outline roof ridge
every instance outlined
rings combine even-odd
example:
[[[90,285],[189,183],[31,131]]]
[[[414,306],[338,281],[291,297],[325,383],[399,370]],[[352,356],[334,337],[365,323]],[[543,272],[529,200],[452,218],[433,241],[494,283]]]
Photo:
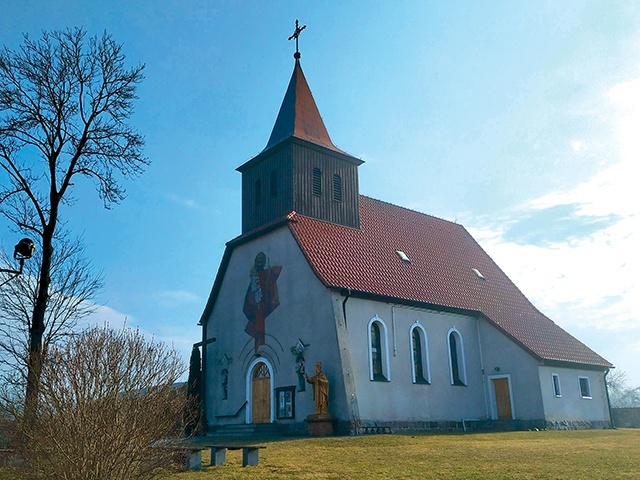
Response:
[[[383,204],[387,205],[410,212],[428,217],[460,227],[464,229],[464,225],[456,221],[452,221],[438,216],[422,212],[415,209],[410,208],[399,205],[386,201],[375,198],[364,194],[360,194],[360,197],[374,201]]]

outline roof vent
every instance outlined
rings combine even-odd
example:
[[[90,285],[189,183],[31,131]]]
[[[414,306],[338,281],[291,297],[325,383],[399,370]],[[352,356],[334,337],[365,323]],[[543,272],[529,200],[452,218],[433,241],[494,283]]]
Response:
[[[403,251],[399,250],[395,250],[395,252],[402,261],[406,263],[411,263],[410,259],[408,257]]]
[[[485,278],[479,270],[475,268],[472,268],[473,273],[478,277],[483,280],[487,280]]]

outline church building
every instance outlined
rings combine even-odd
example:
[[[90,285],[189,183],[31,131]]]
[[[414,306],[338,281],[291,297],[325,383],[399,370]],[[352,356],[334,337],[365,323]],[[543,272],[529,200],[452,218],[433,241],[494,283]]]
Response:
[[[201,320],[202,334],[204,412],[210,434],[241,424],[270,424],[284,433],[304,433],[315,410],[313,387],[307,382],[320,362],[329,382],[328,411],[335,432],[344,434],[485,428],[603,428],[611,425],[605,376],[613,365],[538,311],[461,225],[359,194],[358,170],[364,162],[333,145],[301,68],[300,53],[296,52],[293,73],[265,150],[237,168],[242,177],[242,234],[228,242]]]

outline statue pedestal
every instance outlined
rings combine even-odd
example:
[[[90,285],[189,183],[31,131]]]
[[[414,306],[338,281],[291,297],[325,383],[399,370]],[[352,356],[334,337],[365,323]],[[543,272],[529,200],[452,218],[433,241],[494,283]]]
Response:
[[[313,414],[306,417],[307,426],[307,431],[309,435],[314,436],[326,436],[333,435],[334,432],[333,427],[333,420],[330,414]]]

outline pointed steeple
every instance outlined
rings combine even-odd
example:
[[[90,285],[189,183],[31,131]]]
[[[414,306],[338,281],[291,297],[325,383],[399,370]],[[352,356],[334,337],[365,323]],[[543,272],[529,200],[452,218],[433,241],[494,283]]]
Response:
[[[299,58],[296,58],[293,73],[268,142],[264,150],[267,150],[290,137],[295,137],[319,145],[337,152],[344,153],[333,144],[327,131],[300,65]]]
[[[298,36],[306,26],[300,27],[297,20],[295,32],[289,39],[296,39],[295,66],[274,126],[267,144],[262,152],[237,168],[242,174],[242,233],[246,234],[284,218],[294,211],[301,215],[352,228],[360,228],[358,180],[358,166],[364,162],[337,148],[331,141],[299,62]]]

